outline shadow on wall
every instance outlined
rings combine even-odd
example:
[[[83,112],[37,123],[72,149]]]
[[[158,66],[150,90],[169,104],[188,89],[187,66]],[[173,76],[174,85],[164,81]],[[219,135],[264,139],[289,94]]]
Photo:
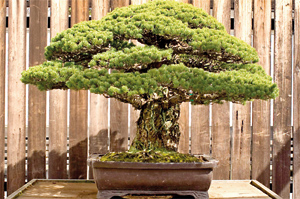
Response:
[[[277,194],[281,196],[291,195],[290,194],[293,190],[293,184],[290,183],[290,175],[295,176],[295,174],[299,172],[300,167],[294,168],[292,174],[290,170],[291,160],[291,142],[290,138],[284,145],[282,144],[279,145],[283,146],[275,155],[274,146],[275,144],[276,146],[276,142],[273,138],[273,144],[272,165],[272,171],[270,171],[270,167],[266,167],[261,170],[262,171],[255,180],[257,180],[263,184],[267,187],[268,187]],[[272,177],[272,181],[270,184],[270,178],[266,179],[266,173],[267,173],[269,172]],[[286,155],[286,153],[288,150],[290,154]],[[286,175],[287,173],[288,170],[288,175]],[[299,131],[298,134],[300,133]]]
[[[80,155],[75,154],[78,150],[82,154],[82,150],[87,152],[87,147],[88,140],[84,139],[79,142],[68,150],[69,151],[59,152],[55,149],[51,150],[49,145],[49,153],[42,151],[33,151],[31,155],[28,154],[27,161],[28,159],[27,180],[28,182],[32,179],[46,179],[47,175],[49,179],[87,179],[87,161],[80,161],[83,157]],[[7,167],[7,183],[4,184],[4,189],[9,195],[19,188],[25,184],[26,175],[25,172],[25,159],[21,159],[18,163],[14,165],[10,164]],[[104,154],[108,152],[108,129],[102,129],[95,135],[89,137],[89,142],[91,143],[90,152]],[[116,142],[122,144],[126,140],[121,138],[116,140]],[[114,132],[114,134],[110,137],[117,137],[118,132]],[[60,148],[63,148],[57,143],[53,143]],[[64,144],[67,148],[67,139]],[[46,173],[46,166],[48,171],[48,176]],[[87,153],[84,158],[87,159]],[[49,155],[46,157],[47,153]],[[92,173],[89,175],[92,176]]]

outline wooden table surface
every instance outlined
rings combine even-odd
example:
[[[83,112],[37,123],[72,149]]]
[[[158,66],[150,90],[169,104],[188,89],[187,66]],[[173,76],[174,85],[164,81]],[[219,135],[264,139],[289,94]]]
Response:
[[[6,199],[11,199],[15,198],[20,199],[48,199],[57,198],[70,199],[79,198],[92,199],[96,199],[97,191],[96,185],[92,181],[76,180],[33,180],[15,192]],[[209,199],[244,199],[263,198],[261,199],[271,198],[280,199],[280,197],[275,194],[267,189],[262,185],[256,181],[252,181],[248,180],[240,181],[226,180],[228,181],[213,181],[209,190]],[[172,198],[172,196],[128,196],[123,198],[134,199],[148,199],[158,198],[163,199]]]

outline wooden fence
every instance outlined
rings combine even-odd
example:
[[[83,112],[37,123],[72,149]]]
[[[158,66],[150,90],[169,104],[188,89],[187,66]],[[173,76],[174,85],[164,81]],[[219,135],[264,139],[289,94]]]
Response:
[[[35,178],[59,178],[84,179],[91,176],[86,161],[88,154],[95,153],[105,153],[109,151],[125,151],[134,136],[136,128],[135,123],[139,113],[127,105],[113,99],[109,100],[99,95],[90,94],[86,91],[66,91],[56,90],[48,92],[40,92],[33,86],[26,87],[20,80],[20,74],[26,67],[26,56],[29,56],[29,67],[44,62],[44,48],[47,44],[48,19],[50,16],[50,37],[69,27],[69,16],[71,16],[71,25],[90,18],[99,19],[117,7],[143,3],[147,0],[37,0],[12,0],[8,2],[0,0],[0,198],[4,198],[4,187],[9,195],[28,180]],[[264,67],[268,74],[272,74],[280,90],[280,95],[273,103],[262,101],[249,102],[244,106],[227,103],[209,106],[191,106],[187,103],[181,105],[180,127],[182,132],[179,150],[186,153],[198,154],[203,153],[210,154],[221,162],[214,172],[214,179],[256,179],[286,199],[290,197],[290,193],[292,189],[294,199],[300,198],[300,106],[299,102],[300,96],[300,0],[278,0],[274,1],[262,0],[180,0],[202,8],[210,13],[225,25],[227,31],[242,39],[256,48],[260,57],[260,64]],[[29,18],[29,50],[26,50],[26,44],[27,18]],[[31,16],[26,18],[26,11],[29,7]],[[48,8],[52,10],[48,17]],[[274,22],[275,31],[271,30]],[[28,92],[28,102],[26,97]]]

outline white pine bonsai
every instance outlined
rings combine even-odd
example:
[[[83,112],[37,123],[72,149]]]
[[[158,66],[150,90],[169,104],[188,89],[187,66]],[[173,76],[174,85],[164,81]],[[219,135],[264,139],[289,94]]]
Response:
[[[128,103],[137,109],[141,110],[140,116],[137,122],[138,127],[136,137],[131,146],[131,151],[159,150],[176,151],[178,146],[180,134],[178,122],[180,111],[180,102],[191,102],[195,104],[221,103],[227,101],[243,103],[252,99],[261,99],[265,100],[275,98],[278,94],[277,84],[272,83],[271,77],[267,75],[261,66],[255,64],[259,60],[256,50],[241,40],[229,35],[222,24],[202,10],[188,4],[180,3],[174,1],[156,0],[142,5],[124,7],[116,9],[99,21],[87,21],[79,23],[55,36],[48,47],[46,47],[45,55],[48,61],[40,65],[30,68],[22,73],[22,82],[36,85],[40,90],[61,89],[71,89],[78,90],[83,89]],[[135,46],[132,40],[136,40],[145,45],[141,46]],[[113,70],[109,74],[109,69]]]

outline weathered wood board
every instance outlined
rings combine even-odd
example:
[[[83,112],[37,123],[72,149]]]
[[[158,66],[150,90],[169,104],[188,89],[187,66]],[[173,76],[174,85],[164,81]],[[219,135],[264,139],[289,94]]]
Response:
[[[233,124],[232,141],[231,164],[231,179],[238,180],[246,179],[250,179],[250,156],[251,128],[250,124],[251,112],[251,104],[252,103],[248,102],[244,105],[238,104],[233,104]],[[251,43],[251,37],[252,27],[248,24],[251,24],[252,20],[252,1],[250,0],[238,1],[240,0],[235,0],[235,8],[234,12],[235,24],[235,36],[250,45]]]
[[[6,28],[5,24],[6,16],[6,9],[4,1],[0,2],[0,55],[0,157],[4,157],[0,159],[0,198],[4,198],[4,168],[5,162],[4,164],[5,146],[5,76],[6,68],[5,64],[6,46]]]
[[[294,33],[294,46],[295,51],[294,68],[294,122],[293,143],[293,150],[294,148],[293,155],[293,186],[294,184],[293,191],[293,198],[295,199],[300,198],[300,105],[299,101],[300,95],[300,30],[299,28],[295,28]],[[299,27],[300,25],[300,1],[295,1],[295,27]]]
[[[209,113],[210,109],[208,105],[192,105],[191,108],[191,153],[194,154],[209,154],[210,152],[210,139],[209,118]],[[193,0],[193,5],[198,8],[202,8],[204,10],[209,14],[210,12],[210,0]]]
[[[27,199],[32,198],[30,199],[47,198],[75,198],[96,199],[97,191],[96,185],[92,181],[78,180],[80,181],[73,180],[67,181],[69,180],[48,180],[50,181],[44,180],[32,180],[32,181],[7,198],[8,199],[16,198],[21,199]]]
[[[128,148],[128,105],[127,103],[123,103],[115,99],[110,99],[110,151],[117,152],[122,151],[126,151]],[[120,7],[127,6],[131,3],[130,2],[129,0],[112,0],[111,3],[111,10],[115,10],[113,9]]]
[[[89,154],[97,153],[104,154],[108,152],[108,99],[101,95],[90,93],[90,109],[89,144]],[[105,0],[92,0],[92,9],[91,14],[92,20],[99,20],[103,17],[109,12],[110,6],[110,2]],[[89,171],[89,179],[93,178],[92,168]]]
[[[61,90],[51,90],[49,96],[50,100],[49,101],[49,149],[49,178],[56,179],[62,179],[67,178],[67,108],[68,110],[67,101],[67,91]],[[68,28],[68,4],[66,1],[52,0],[51,3],[51,21],[50,34],[52,38],[58,33]]]
[[[270,120],[270,101],[255,100],[252,105],[252,124],[253,128],[252,139],[252,178],[257,180],[266,186],[270,188],[270,139],[271,135]],[[260,59],[259,64],[265,69],[266,73],[270,75],[271,63],[271,40],[264,37],[271,37],[271,2],[263,0],[254,0],[254,11],[253,42],[253,46],[257,51]]]
[[[87,150],[88,112],[88,91],[84,90],[77,91],[71,90],[70,93],[70,109],[69,140],[70,140],[69,144],[70,148],[69,150],[70,158],[69,162],[70,174],[70,179],[86,179],[87,173],[87,165],[86,161],[87,157]],[[71,11],[71,24],[72,26],[82,21],[87,21],[89,18],[89,4],[88,0],[72,0]]]
[[[277,193],[284,198],[290,198],[290,170],[291,138],[291,102],[292,92],[291,88],[292,82],[292,9],[292,0],[283,0],[281,1],[276,1],[275,8],[275,36],[274,79],[275,83],[277,83],[279,90],[279,96],[274,101],[274,121],[273,144],[273,165],[272,178],[273,180],[272,189]]]
[[[96,185],[92,181],[80,180],[33,180],[15,192],[6,199],[16,199],[14,198],[23,199],[56,198],[77,198],[96,199],[97,191]],[[209,198],[212,199],[259,199],[281,199],[280,197],[258,182],[257,181],[245,180],[230,181],[230,180],[217,180],[213,181],[209,190]],[[158,198],[165,199],[173,197],[171,196],[127,196],[124,198],[131,199],[142,199],[150,198],[148,199]]]
[[[180,113],[179,122],[180,134],[181,132],[179,143],[178,152],[183,153],[189,153],[189,103],[187,102],[180,104]]]
[[[211,130],[212,138],[212,156],[220,161],[219,167],[214,170],[214,176],[213,176],[215,180],[225,180],[229,179],[230,175],[230,103],[226,101],[223,105],[216,104],[212,105],[212,126]],[[230,16],[231,8],[230,1],[226,0],[214,0],[213,15],[217,20],[223,23],[228,33],[230,33]]]
[[[215,180],[217,181],[212,181],[211,187],[209,190],[209,198],[218,199],[222,199],[224,198],[229,199],[233,199],[237,198],[242,199],[266,198],[268,198],[280,199],[280,197],[276,194],[260,183],[254,180]]]
[[[210,10],[212,2],[211,0],[193,0],[193,5],[196,7],[201,8],[207,12],[209,15],[210,11]]]
[[[30,85],[29,88],[28,121],[28,181],[35,178],[39,178],[43,179],[46,178],[46,111],[46,91],[39,91],[36,86]],[[47,39],[48,15],[47,11],[48,9],[48,5],[46,1],[34,0],[30,2],[30,10],[29,47],[30,48],[29,55],[29,66],[35,66],[41,64],[45,61],[44,54],[44,49],[47,45]]]
[[[26,92],[25,85],[20,81],[21,73],[26,67],[26,1],[22,0],[18,0],[16,1],[10,0],[9,16],[14,16],[9,20],[8,51],[8,117],[7,151],[7,190],[9,195],[25,183],[25,147],[26,125]]]

